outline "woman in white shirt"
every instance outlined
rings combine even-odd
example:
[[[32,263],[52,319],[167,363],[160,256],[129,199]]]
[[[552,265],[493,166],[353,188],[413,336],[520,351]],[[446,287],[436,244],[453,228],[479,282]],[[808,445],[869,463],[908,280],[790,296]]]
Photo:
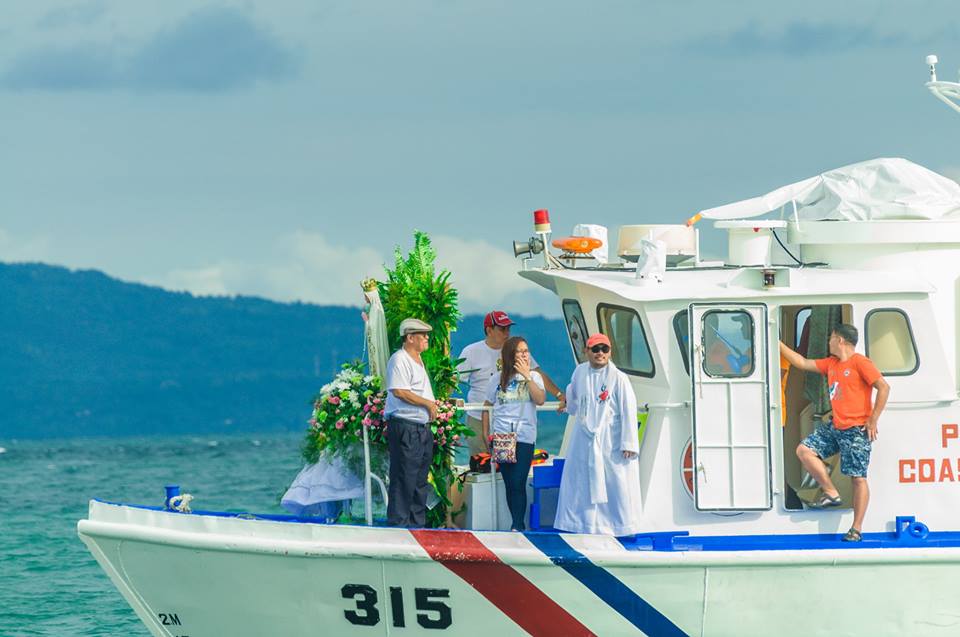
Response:
[[[483,439],[488,440],[491,420],[493,432],[502,433],[517,432],[516,464],[502,463],[500,469],[504,481],[508,506],[512,516],[512,530],[522,531],[525,527],[524,520],[527,506],[526,485],[535,446],[537,421],[536,406],[545,403],[544,381],[540,374],[530,369],[531,357],[528,344],[523,337],[511,337],[504,344],[502,350],[502,370],[497,382],[489,385],[484,404],[494,408],[490,411],[483,411],[482,424]]]

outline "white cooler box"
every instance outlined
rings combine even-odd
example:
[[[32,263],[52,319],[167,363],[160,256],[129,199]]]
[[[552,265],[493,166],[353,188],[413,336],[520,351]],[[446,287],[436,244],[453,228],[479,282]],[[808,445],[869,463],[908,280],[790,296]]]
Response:
[[[494,528],[491,481],[490,473],[468,473],[464,483],[464,501],[466,505],[466,515],[465,528],[475,530],[490,530]],[[510,530],[512,519],[506,501],[504,483],[500,473],[495,473],[497,510],[496,530]],[[530,496],[530,490],[528,485],[528,501]]]

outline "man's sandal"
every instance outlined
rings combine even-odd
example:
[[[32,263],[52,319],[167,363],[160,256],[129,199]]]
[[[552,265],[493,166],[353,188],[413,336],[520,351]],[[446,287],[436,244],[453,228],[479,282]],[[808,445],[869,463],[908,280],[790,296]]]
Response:
[[[832,497],[824,493],[816,502],[810,505],[813,509],[825,509],[843,506],[843,503],[839,495]]]
[[[862,542],[862,536],[860,531],[856,529],[851,527],[841,540],[844,542]]]

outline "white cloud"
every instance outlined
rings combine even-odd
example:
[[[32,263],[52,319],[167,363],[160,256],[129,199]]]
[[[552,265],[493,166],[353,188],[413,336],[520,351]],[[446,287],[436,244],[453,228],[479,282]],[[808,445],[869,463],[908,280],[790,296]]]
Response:
[[[522,263],[512,253],[481,240],[467,240],[460,238],[441,235],[431,238],[438,255],[438,266],[450,270],[452,282],[459,292],[461,310],[470,313],[485,313],[494,308],[520,314],[539,314],[556,315],[559,304],[554,295],[518,275]]]
[[[187,291],[200,296],[224,296],[230,293],[225,283],[225,269],[223,265],[193,269],[179,269],[171,271],[163,280],[162,284],[165,288],[181,291]]]
[[[281,301],[301,301],[327,305],[358,305],[362,302],[361,281],[370,276],[382,276],[383,256],[374,249],[331,243],[321,234],[300,231],[279,237],[274,243],[273,255],[266,260],[258,263],[245,261],[225,260],[195,268],[173,270],[153,282],[168,289],[188,291],[198,295],[255,295]]]
[[[302,301],[328,305],[358,305],[363,301],[359,282],[368,277],[384,279],[383,263],[392,264],[392,254],[384,254],[372,248],[331,242],[322,234],[300,231],[277,238],[273,256],[259,263],[225,260],[195,268],[173,270],[153,282],[168,289],[188,291],[198,295],[255,295],[281,301]],[[461,312],[482,313],[494,307],[518,314],[556,314],[557,301],[552,295],[517,275],[521,264],[511,254],[484,241],[438,235],[431,238],[438,255],[437,268],[450,269],[452,282],[459,292]]]
[[[15,237],[0,227],[0,262],[20,262],[55,261],[54,255],[49,238],[44,236],[24,237]]]

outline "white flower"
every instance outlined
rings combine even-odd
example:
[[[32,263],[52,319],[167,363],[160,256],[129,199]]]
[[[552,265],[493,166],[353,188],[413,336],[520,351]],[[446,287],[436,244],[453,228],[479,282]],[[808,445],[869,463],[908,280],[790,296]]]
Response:
[[[372,382],[376,377],[372,375],[367,375],[363,377],[363,382],[364,384],[368,384]]]
[[[344,391],[349,389],[349,384],[345,382],[339,380],[333,383],[334,389],[338,392]]]
[[[321,394],[325,396],[329,394],[333,388],[333,383],[328,383],[321,388]]]
[[[358,404],[359,396],[357,392],[352,390],[348,392],[347,401],[348,399],[351,403]]]

